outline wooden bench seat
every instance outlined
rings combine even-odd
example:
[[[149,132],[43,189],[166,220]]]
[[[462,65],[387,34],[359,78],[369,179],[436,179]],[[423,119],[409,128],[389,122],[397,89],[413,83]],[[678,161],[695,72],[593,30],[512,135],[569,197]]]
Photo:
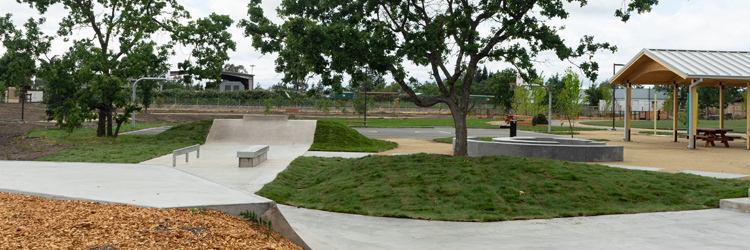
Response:
[[[267,153],[269,149],[269,145],[254,145],[250,147],[236,152],[239,159],[239,168],[246,167],[254,167],[258,165],[267,159]]]

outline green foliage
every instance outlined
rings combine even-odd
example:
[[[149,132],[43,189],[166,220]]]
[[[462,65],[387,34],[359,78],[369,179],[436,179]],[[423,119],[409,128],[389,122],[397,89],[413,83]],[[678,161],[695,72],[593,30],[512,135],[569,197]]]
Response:
[[[137,163],[171,153],[173,150],[197,144],[203,144],[214,120],[210,119],[183,124],[179,124],[157,135],[120,135],[116,138],[106,137],[96,137],[96,129],[76,129],[69,135],[62,130],[54,129],[44,129],[34,130],[29,133],[29,137],[38,137],[43,133],[47,134],[47,141],[59,144],[76,145],[62,151],[37,159],[39,161],[86,162],[121,163]],[[165,124],[135,124],[137,129],[167,125]],[[131,131],[130,126],[124,126],[122,131]]]
[[[354,97],[356,98],[351,99],[352,105],[355,112],[360,115],[364,114],[367,110],[373,107],[375,102],[374,98],[371,96],[367,96],[367,100],[365,100],[365,95],[363,94],[359,94]]]
[[[272,182],[264,186],[258,194],[280,203],[313,209],[378,216],[435,220],[486,221],[583,216],[611,214],[718,208],[719,199],[741,197],[746,197],[750,181],[709,178],[690,174],[654,172],[624,169],[597,165],[543,159],[499,156],[475,158],[422,154],[398,156],[371,156],[354,159],[303,157],[298,158]]]
[[[37,69],[36,64],[42,54],[46,54],[50,49],[53,37],[44,35],[39,26],[44,24],[45,20],[44,18],[35,19],[30,17],[24,25],[25,31],[16,28],[11,19],[13,14],[7,13],[4,17],[0,17],[0,39],[6,50],[1,63],[3,64],[0,73],[0,90],[12,86],[18,87],[23,85],[30,86],[31,78],[36,75]]]
[[[582,84],[577,74],[570,69],[567,69],[564,78],[565,88],[559,93],[558,97],[557,110],[568,122],[570,129],[571,137],[573,137],[573,120],[575,120],[583,107],[584,103],[583,99]]]
[[[199,207],[201,208],[189,208],[189,210],[195,214],[205,214],[206,210],[207,211],[204,207]]]
[[[330,112],[331,102],[328,98],[322,98],[322,99],[318,101],[315,107],[318,111],[324,112],[326,116],[328,116]]]
[[[392,76],[417,106],[428,107],[441,103],[446,103],[457,118],[455,125],[460,138],[454,153],[459,156],[466,155],[465,120],[473,105],[466,101],[471,93],[473,84],[485,75],[478,67],[480,62],[489,61],[507,62],[517,68],[525,79],[537,79],[538,75],[533,67],[536,56],[542,51],[554,51],[560,60],[565,60],[583,57],[585,61],[578,65],[589,79],[596,79],[599,66],[592,58],[596,51],[616,51],[616,47],[606,43],[595,43],[592,36],[584,36],[577,47],[568,47],[558,33],[561,28],[548,26],[548,20],[566,19],[569,13],[559,1],[534,1],[527,4],[506,4],[496,1],[466,1],[446,6],[442,1],[428,2],[409,1],[397,2],[378,2],[360,0],[319,3],[307,1],[283,0],[276,14],[285,23],[274,24],[264,15],[261,0],[254,0],[248,6],[248,19],[239,21],[239,26],[245,29],[245,36],[252,38],[252,46],[264,54],[277,52],[276,71],[286,74],[283,81],[289,83],[314,76],[320,78],[323,85],[332,87],[333,91],[340,91],[347,74],[351,85],[360,84],[372,74]],[[405,69],[404,63],[411,63],[428,68],[439,94],[429,96],[417,96],[412,83],[417,82]],[[571,0],[583,6],[588,3],[584,0]],[[490,31],[479,27],[493,27]]]
[[[549,108],[544,100],[547,98],[547,91],[545,88],[524,86],[515,86],[513,91],[512,106],[516,114],[525,115],[533,115],[542,114],[548,112]],[[542,81],[538,79],[532,83],[541,85]]]
[[[378,152],[391,149],[397,147],[397,143],[375,139],[365,137],[355,130],[339,122],[324,120],[318,120],[314,137],[314,141],[309,150],[316,151],[332,151],[355,152]]]
[[[86,85],[85,91],[79,90],[76,96],[76,107],[98,113],[97,136],[114,136],[112,129],[115,111],[128,104],[123,87],[128,85],[128,79],[137,79],[142,77],[163,75],[168,68],[167,62],[168,56],[174,54],[174,46],[178,44],[194,48],[190,57],[194,62],[188,61],[181,63],[180,68],[199,77],[209,78],[206,72],[211,72],[214,76],[226,60],[226,49],[234,49],[231,37],[226,30],[233,22],[228,17],[213,14],[207,18],[190,21],[190,15],[177,1],[171,0],[137,1],[125,3],[115,0],[90,1],[83,3],[79,1],[55,1],[19,0],[18,2],[26,3],[44,15],[48,8],[59,3],[67,13],[60,23],[57,34],[67,41],[81,30],[89,30],[92,36],[72,41],[73,45],[68,55],[76,64],[73,74],[77,83]],[[150,38],[158,32],[167,32],[173,39],[160,46]]]
[[[157,106],[157,107],[161,108],[165,103],[164,99],[160,98],[162,97],[157,97],[154,102]]]
[[[548,120],[546,116],[543,114],[538,114],[534,116],[532,120],[532,125],[543,124],[548,124]]]
[[[264,228],[268,230],[263,232],[267,237],[271,237],[271,232],[273,232],[272,226],[272,222],[266,220],[262,218],[258,214],[253,211],[246,210],[245,212],[242,212],[237,215],[245,220],[255,225],[263,227]]]
[[[270,99],[266,99],[263,104],[265,107],[264,111],[264,115],[269,115],[273,113],[272,109],[273,107],[273,103],[272,105],[273,98],[268,98]]]
[[[514,91],[515,87],[512,87],[510,83],[514,83],[516,80],[516,70],[509,68],[502,71],[492,75],[489,79],[485,81],[485,87],[491,91],[491,95],[494,95],[492,101],[495,105],[507,110],[512,108],[513,98],[515,96]]]

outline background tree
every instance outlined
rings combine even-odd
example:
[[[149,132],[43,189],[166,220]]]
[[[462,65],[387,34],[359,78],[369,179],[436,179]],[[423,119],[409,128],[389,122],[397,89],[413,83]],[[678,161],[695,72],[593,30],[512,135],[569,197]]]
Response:
[[[569,68],[563,78],[565,85],[565,87],[559,94],[558,102],[556,107],[558,111],[567,121],[570,129],[571,137],[573,137],[573,129],[574,125],[573,122],[578,116],[585,103],[585,97],[582,88],[582,83],[577,74],[570,69]]]
[[[486,80],[484,81],[486,88],[490,90],[490,94],[495,96],[491,100],[493,104],[506,110],[506,111],[512,108],[512,102],[514,94],[514,89],[510,83],[514,83],[516,80],[516,69],[509,68],[494,74]]]
[[[245,36],[252,36],[252,45],[263,53],[279,53],[276,70],[299,78],[314,75],[320,76],[324,85],[338,89],[346,74],[351,77],[350,85],[357,84],[367,77],[362,66],[382,74],[390,74],[418,106],[427,107],[444,102],[451,111],[456,129],[455,156],[467,156],[466,117],[472,107],[469,97],[479,61],[487,60],[508,62],[519,70],[524,79],[536,79],[537,74],[533,67],[534,58],[542,51],[554,51],[561,61],[585,56],[589,60],[578,65],[586,76],[593,79],[597,77],[598,63],[591,61],[594,52],[603,49],[615,51],[615,47],[605,43],[594,43],[593,37],[583,36],[577,49],[566,46],[558,34],[558,28],[547,25],[549,19],[566,19],[569,14],[563,7],[562,1],[492,1],[488,0],[468,1],[390,1],[360,0],[324,2],[284,0],[276,11],[285,23],[281,25],[273,24],[264,16],[260,0],[251,0],[248,11],[249,19],[240,21],[240,26],[245,28]],[[428,67],[439,89],[439,95],[427,97],[415,95],[415,90],[408,84],[409,74],[402,64],[407,60],[416,65]],[[493,27],[490,32],[483,32],[477,27]],[[586,0],[569,0],[585,6]]]
[[[223,71],[248,74],[246,73],[248,73],[244,66],[242,65],[237,65],[226,63],[228,64],[224,64]]]
[[[113,113],[119,108],[123,108],[128,104],[122,86],[128,86],[129,79],[135,79],[145,76],[143,69],[129,64],[127,58],[132,58],[129,62],[137,62],[137,58],[155,57],[162,58],[174,54],[172,47],[178,43],[192,48],[191,57],[178,65],[181,70],[202,79],[218,80],[223,63],[227,60],[226,49],[234,49],[234,43],[226,29],[233,21],[226,16],[213,14],[208,17],[181,24],[191,17],[186,10],[174,0],[128,1],[110,0],[18,0],[38,10],[43,15],[51,5],[61,4],[68,13],[60,22],[58,34],[68,40],[74,35],[74,30],[87,29],[93,33],[93,37],[74,41],[75,56],[80,64],[78,72],[79,78],[87,87],[79,106],[86,106],[98,113],[97,136],[112,136]],[[173,41],[158,47],[151,40],[151,35],[161,31],[169,32]]]
[[[35,19],[31,17],[24,25],[25,31],[21,29],[17,29],[11,20],[12,14],[8,13],[4,17],[0,17],[0,40],[2,40],[2,44],[7,50],[0,60],[3,64],[0,67],[0,89],[5,89],[9,87],[32,86],[31,79],[37,74],[37,63],[42,55],[47,53],[50,49],[52,37],[44,34],[38,27],[45,22],[44,18]],[[24,89],[17,93],[25,93]],[[20,100],[24,101],[25,97]]]

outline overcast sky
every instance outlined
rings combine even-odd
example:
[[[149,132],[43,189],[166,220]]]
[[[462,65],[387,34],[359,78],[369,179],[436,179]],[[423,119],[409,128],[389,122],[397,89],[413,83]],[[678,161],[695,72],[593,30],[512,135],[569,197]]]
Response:
[[[612,63],[627,63],[643,48],[702,50],[715,50],[746,51],[750,50],[750,27],[747,20],[747,12],[750,8],[750,0],[661,0],[651,13],[633,16],[629,22],[623,23],[613,16],[614,11],[622,5],[624,0],[594,0],[582,8],[569,4],[570,17],[565,20],[553,20],[552,24],[567,26],[560,34],[569,46],[576,47],[581,36],[592,35],[599,42],[609,42],[616,45],[619,49],[615,54],[603,52],[598,53],[594,60],[600,64],[600,76],[597,82],[608,79],[612,76]],[[280,81],[282,75],[273,71],[276,55],[262,55],[250,46],[251,40],[243,36],[241,29],[234,27],[229,30],[237,44],[237,50],[229,53],[231,58],[229,63],[243,65],[250,71],[249,65],[255,65],[251,72],[256,75],[255,82],[265,88]],[[220,14],[230,15],[236,21],[247,17],[247,0],[219,0],[213,1],[191,0],[178,0],[190,12],[193,18],[204,17],[213,12]],[[27,6],[11,0],[1,0],[0,5],[0,13],[13,13],[16,26],[20,26],[30,17],[39,17],[38,13]],[[559,61],[553,53],[546,53],[537,58],[547,62],[536,64],[537,69],[547,76],[562,72],[572,65],[568,62]],[[59,5],[50,9],[45,15],[47,21],[42,30],[47,34],[55,34],[59,21],[67,12]],[[406,65],[411,75],[422,81],[429,80],[428,68]],[[266,1],[262,3],[267,16],[278,23],[281,20],[276,17],[275,9],[281,1]],[[61,54],[70,46],[59,38],[54,41],[51,55]],[[175,70],[177,61],[184,60],[190,51],[186,49],[178,49],[175,57],[170,60]],[[491,71],[501,70],[510,66],[504,63],[490,62],[484,65]],[[83,30],[80,35],[88,35]],[[169,39],[166,35],[160,39]],[[0,47],[0,52],[4,52],[4,48]]]

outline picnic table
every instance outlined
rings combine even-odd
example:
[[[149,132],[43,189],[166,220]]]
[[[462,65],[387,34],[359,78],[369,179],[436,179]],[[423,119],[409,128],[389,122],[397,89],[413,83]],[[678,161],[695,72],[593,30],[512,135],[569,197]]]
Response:
[[[733,129],[728,129],[706,128],[696,128],[697,136],[696,134],[696,139],[700,139],[706,142],[705,143],[704,147],[708,147],[708,145],[715,146],[715,141],[721,141],[728,149],[729,145],[728,142],[741,137],[731,136],[726,136],[727,132],[733,131]],[[689,135],[684,135],[689,139]]]

